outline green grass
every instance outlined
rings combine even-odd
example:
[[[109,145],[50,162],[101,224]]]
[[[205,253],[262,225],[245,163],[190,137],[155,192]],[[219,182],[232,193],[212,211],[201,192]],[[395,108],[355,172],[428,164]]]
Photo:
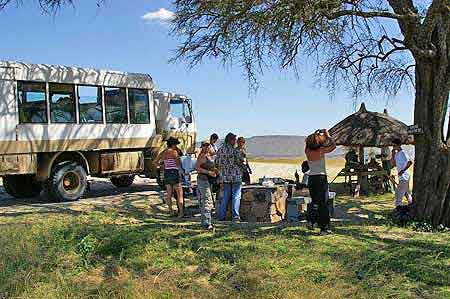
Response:
[[[370,220],[336,224],[334,235],[321,237],[302,226],[219,226],[215,233],[203,232],[196,222],[175,222],[160,215],[152,215],[151,210],[113,209],[78,215],[68,213],[16,215],[12,217],[0,217],[0,297],[6,294],[6,298],[248,298],[450,298],[450,237],[448,233],[424,233],[392,226],[386,218],[392,199],[388,195],[362,199],[340,198],[339,205],[350,212],[371,214]]]

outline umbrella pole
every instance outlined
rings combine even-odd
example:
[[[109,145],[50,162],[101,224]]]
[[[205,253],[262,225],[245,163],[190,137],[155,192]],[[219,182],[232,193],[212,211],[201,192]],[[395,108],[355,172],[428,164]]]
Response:
[[[360,191],[362,195],[368,195],[368,177],[366,176],[358,175],[358,182],[360,186]],[[363,169],[361,170],[364,171],[364,167],[363,167],[365,163],[364,154],[364,148],[365,147],[361,146],[359,148],[359,157],[360,163]]]

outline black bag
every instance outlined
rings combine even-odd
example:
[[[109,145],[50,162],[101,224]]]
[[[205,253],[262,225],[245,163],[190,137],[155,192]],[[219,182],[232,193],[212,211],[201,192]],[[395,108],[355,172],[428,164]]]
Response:
[[[217,177],[207,176],[209,184],[212,185],[216,184],[217,182]]]
[[[397,206],[394,211],[393,213],[393,217],[395,221],[397,221],[400,225],[404,225],[409,221],[411,220],[410,210],[409,206],[405,205],[401,205],[403,206]]]
[[[319,214],[318,211],[318,205],[311,202],[307,204],[307,213],[306,217],[307,221],[311,223],[312,224],[318,223]]]
[[[214,193],[218,192],[220,188],[220,186],[219,182],[218,177],[214,177],[208,176],[208,181],[211,186],[211,191]]]
[[[246,185],[250,185],[251,183],[251,179],[250,174],[246,169],[244,172],[243,170],[242,179],[242,183],[243,181]]]

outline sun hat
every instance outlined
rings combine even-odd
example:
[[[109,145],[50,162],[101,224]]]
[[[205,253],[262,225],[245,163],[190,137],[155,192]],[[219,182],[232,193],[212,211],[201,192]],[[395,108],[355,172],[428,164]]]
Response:
[[[202,141],[201,143],[201,147],[208,146],[210,146],[210,142],[208,141]]]

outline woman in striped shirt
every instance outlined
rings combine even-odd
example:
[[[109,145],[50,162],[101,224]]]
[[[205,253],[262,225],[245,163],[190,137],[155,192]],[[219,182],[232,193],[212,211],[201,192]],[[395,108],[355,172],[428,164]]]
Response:
[[[158,156],[155,160],[155,163],[158,168],[161,160],[163,161],[164,165],[164,182],[166,186],[167,195],[166,200],[166,204],[168,205],[170,214],[174,215],[172,207],[172,197],[175,190],[176,194],[178,211],[178,217],[181,218],[184,216],[183,205],[183,191],[182,189],[179,170],[181,165],[181,161],[178,147],[176,146],[180,143],[178,139],[171,137],[167,140],[167,148],[161,153]]]

